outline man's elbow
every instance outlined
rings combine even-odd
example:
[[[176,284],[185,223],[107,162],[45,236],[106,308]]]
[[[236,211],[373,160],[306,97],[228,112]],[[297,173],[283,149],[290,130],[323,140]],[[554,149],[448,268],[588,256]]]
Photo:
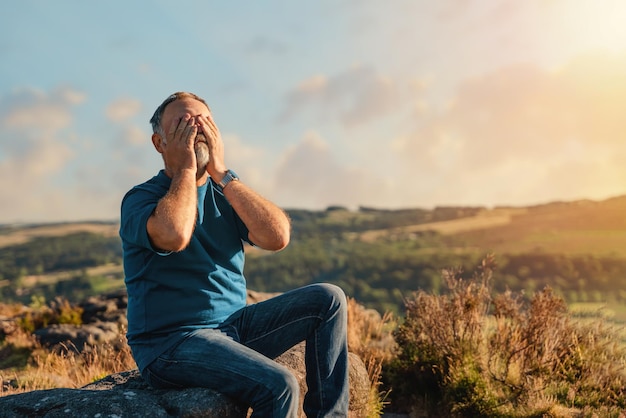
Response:
[[[151,234],[150,235],[152,243],[158,250],[169,252],[181,252],[189,245],[192,234],[184,230],[175,228],[168,228],[168,229],[159,231],[159,233]]]
[[[261,237],[257,237],[250,233],[249,239],[257,246],[265,250],[270,251],[280,251],[287,247],[289,243],[290,239],[290,234],[288,230],[286,230],[275,234],[271,236]]]
[[[273,249],[271,250],[276,251],[280,251],[287,247],[289,243],[290,239],[289,233],[285,235],[277,238],[275,242],[273,243],[275,244]]]
[[[165,250],[170,251],[176,253],[176,252],[180,252],[187,248],[189,244],[189,240],[174,240],[167,244],[168,248]]]
[[[276,249],[273,251],[278,251],[282,250],[286,248],[290,241],[291,226],[290,222],[286,222],[279,231],[275,244],[276,244]]]

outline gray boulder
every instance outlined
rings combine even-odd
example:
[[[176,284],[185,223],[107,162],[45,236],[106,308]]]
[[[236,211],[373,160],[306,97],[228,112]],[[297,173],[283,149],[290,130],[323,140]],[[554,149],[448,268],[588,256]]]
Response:
[[[245,417],[247,409],[208,389],[192,388],[181,390],[155,390],[148,388],[136,370],[105,377],[118,382],[110,389],[94,389],[94,383],[91,389],[55,389],[34,391],[0,398],[0,416],[8,418],[39,417],[51,418],[62,417],[130,417],[181,417],[190,418],[211,417],[238,418]]]
[[[72,350],[81,352],[88,348],[99,344],[116,342],[119,338],[120,332],[117,323],[98,321],[90,324],[83,324],[79,326],[68,324],[55,324],[48,327],[37,330],[33,333],[44,347],[51,347],[59,351]]]

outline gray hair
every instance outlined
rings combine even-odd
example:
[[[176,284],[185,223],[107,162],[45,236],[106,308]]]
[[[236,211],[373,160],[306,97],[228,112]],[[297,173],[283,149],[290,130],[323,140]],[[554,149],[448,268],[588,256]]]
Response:
[[[153,132],[161,135],[165,140],[165,134],[161,125],[162,117],[166,107],[171,103],[177,100],[185,98],[191,98],[196,100],[204,104],[210,111],[210,109],[205,100],[195,94],[187,92],[176,92],[167,97],[159,106],[155,111],[153,115],[150,120],[150,124],[152,125]]]

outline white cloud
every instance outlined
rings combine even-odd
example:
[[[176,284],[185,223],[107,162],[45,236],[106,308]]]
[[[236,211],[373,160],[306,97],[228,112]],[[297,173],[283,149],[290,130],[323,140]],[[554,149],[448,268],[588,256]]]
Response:
[[[74,159],[77,153],[72,144],[72,134],[68,131],[73,121],[72,106],[81,101],[78,97],[85,97],[80,93],[68,88],[61,88],[48,93],[33,89],[24,89],[16,91],[9,97],[4,97],[0,103],[0,187],[3,191],[0,200],[0,206],[3,212],[1,222],[7,219],[19,219],[48,218],[52,213],[52,198],[58,191],[55,181],[58,174],[62,172],[67,164]]]
[[[260,193],[271,198],[271,185],[268,179],[268,169],[269,157],[266,149],[252,146],[242,141],[240,137],[234,134],[223,134],[222,137],[224,145],[224,156],[226,165],[233,170],[247,183]]]
[[[376,177],[374,172],[368,171],[366,167],[359,168],[347,166],[338,161],[327,142],[315,132],[307,132],[297,144],[287,149],[281,157],[278,163],[273,182],[274,188],[272,195],[279,204],[285,207],[300,208],[323,208],[336,204],[350,206],[357,206],[361,204],[380,205],[384,206],[384,198],[389,197],[382,185],[382,179]]]
[[[81,104],[87,99],[87,95],[83,92],[74,89],[69,86],[64,86],[56,89],[56,94],[63,99],[64,102],[71,105],[76,105]]]
[[[150,142],[150,137],[149,133],[145,130],[135,125],[126,126],[123,132],[123,142],[126,144],[137,146],[145,145],[146,143]]]
[[[113,102],[107,106],[106,111],[106,115],[108,119],[114,122],[122,122],[127,120],[138,114],[142,107],[141,102],[135,99],[129,98],[120,98]]]
[[[555,74],[529,66],[515,66],[466,81],[459,89],[452,106],[438,114],[420,117],[412,134],[394,142],[392,152],[406,178],[427,178],[438,187],[421,195],[422,199],[430,204],[453,202],[481,204],[521,204],[549,199],[599,198],[626,192],[626,135],[623,129],[623,110],[626,105],[626,83],[623,78],[626,68],[626,57],[596,55],[578,58]],[[412,193],[406,193],[411,200],[421,198]]]
[[[0,103],[0,129],[14,129],[24,131],[36,131],[50,134],[58,131],[68,126],[72,118],[70,111],[70,106],[76,103],[76,98],[83,93],[73,91],[67,88],[56,90],[48,94],[35,89],[23,89],[15,91],[11,96],[4,98]],[[8,136],[3,135],[4,139],[8,141]]]
[[[356,66],[345,72],[332,77],[317,75],[305,80],[288,94],[284,108],[280,117],[280,121],[288,121],[300,114],[313,111],[322,122],[339,122],[345,126],[350,127],[369,123],[375,120],[402,109],[405,105],[415,99],[416,91],[420,91],[420,83],[413,80],[399,81],[379,73],[370,67]]]
[[[333,204],[349,206],[406,207],[444,205],[521,205],[559,199],[602,198],[626,193],[626,135],[623,128],[623,113],[626,106],[626,55],[580,56],[555,72],[528,65],[516,65],[466,80],[461,83],[449,107],[434,109],[419,97],[428,93],[426,85],[418,84],[416,89],[406,95],[396,94],[394,86],[409,84],[402,81],[381,79],[368,88],[349,82],[343,77],[315,77],[301,84],[290,97],[290,117],[311,108],[318,111],[330,122],[360,121],[360,129],[344,132],[339,139],[310,132],[285,151],[276,165],[273,196],[284,206],[321,208]],[[377,105],[397,118],[409,116],[404,122],[397,122],[395,130],[376,129],[381,111],[372,111]],[[370,100],[356,101],[356,97],[377,97],[379,101],[370,107]],[[372,82],[376,77],[363,77]]]
[[[9,164],[19,161],[21,166],[26,170],[29,166],[36,167],[36,172],[41,172],[42,167],[47,167],[51,170],[56,170],[68,158],[71,153],[67,152],[67,147],[60,135],[62,131],[71,125],[73,117],[71,111],[71,107],[74,102],[68,99],[68,90],[58,90],[48,94],[39,91],[26,89],[15,92],[11,97],[5,98],[0,103],[0,149],[2,153],[0,164]],[[40,155],[45,151],[45,155]]]

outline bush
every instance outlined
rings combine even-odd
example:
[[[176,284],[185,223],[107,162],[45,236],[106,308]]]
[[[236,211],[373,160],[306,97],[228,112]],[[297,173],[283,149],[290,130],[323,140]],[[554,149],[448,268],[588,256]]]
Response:
[[[33,298],[33,302],[30,309],[18,318],[17,322],[19,327],[26,332],[33,332],[37,330],[53,324],[64,324],[81,325],[83,309],[81,307],[73,305],[66,299],[62,298],[56,298],[47,305],[40,298]]]
[[[383,381],[392,388],[391,401],[396,409],[423,411],[436,416],[487,417],[589,416],[600,413],[604,416],[617,415],[626,404],[624,365],[625,351],[616,341],[614,331],[600,322],[586,323],[575,320],[569,315],[565,302],[548,288],[536,293],[529,299],[508,291],[493,297],[490,288],[495,262],[493,256],[487,256],[469,281],[462,279],[460,270],[446,270],[443,275],[447,290],[442,296],[419,291],[407,299],[405,320],[394,333],[400,352],[385,366]]]

